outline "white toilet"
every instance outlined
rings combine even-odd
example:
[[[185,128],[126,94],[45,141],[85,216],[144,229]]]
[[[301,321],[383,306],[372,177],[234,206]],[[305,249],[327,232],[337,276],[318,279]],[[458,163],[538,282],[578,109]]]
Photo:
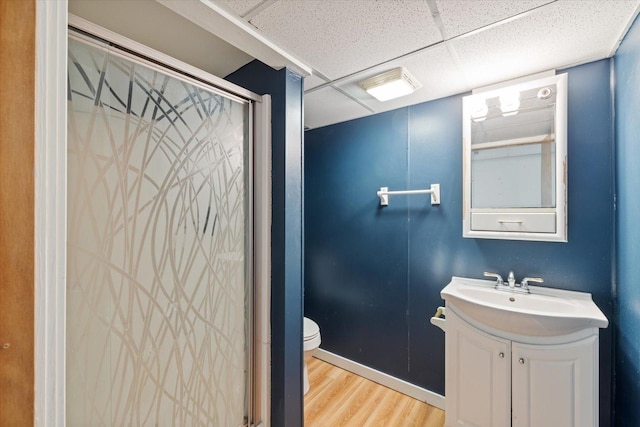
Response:
[[[304,316],[303,323],[303,340],[304,362],[303,376],[304,380],[303,387],[304,385],[304,395],[309,391],[309,384],[307,366],[307,359],[312,357],[320,345],[321,341],[319,326],[312,320]]]

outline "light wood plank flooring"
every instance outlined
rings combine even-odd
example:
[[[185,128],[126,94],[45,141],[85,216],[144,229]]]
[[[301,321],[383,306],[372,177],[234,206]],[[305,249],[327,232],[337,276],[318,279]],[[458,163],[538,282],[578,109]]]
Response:
[[[444,411],[400,393],[313,357],[308,363],[310,390],[304,399],[305,427],[375,427],[442,427],[444,423]]]

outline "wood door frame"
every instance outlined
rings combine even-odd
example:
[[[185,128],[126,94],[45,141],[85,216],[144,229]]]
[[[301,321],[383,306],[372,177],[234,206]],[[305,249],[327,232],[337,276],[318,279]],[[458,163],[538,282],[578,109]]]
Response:
[[[28,425],[33,423],[34,383],[34,214],[34,116],[36,39],[35,35],[36,1],[0,1],[0,49],[3,59],[0,63],[0,104],[2,112],[0,116],[0,201],[2,208],[0,219],[0,257],[2,263],[0,277],[0,425]]]

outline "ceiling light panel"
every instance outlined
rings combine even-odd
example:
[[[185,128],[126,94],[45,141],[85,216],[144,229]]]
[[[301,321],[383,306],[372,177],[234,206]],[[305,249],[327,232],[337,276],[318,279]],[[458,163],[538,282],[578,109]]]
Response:
[[[370,70],[365,74],[361,74],[352,78],[339,83],[338,87],[376,111],[381,112],[444,97],[449,95],[468,91],[471,87],[466,81],[464,74],[456,65],[447,48],[443,45],[439,45],[404,59],[393,61],[383,66],[376,67]],[[359,86],[359,82],[365,78],[395,67],[405,67],[423,85],[421,89],[409,95],[382,103],[372,98]]]
[[[455,49],[468,81],[475,87],[483,86],[538,72],[596,60],[609,56],[610,51],[620,35],[621,30],[632,16],[638,1],[561,1],[545,6],[521,18],[460,39],[451,41],[451,46]]]
[[[508,0],[476,0],[472,1],[464,0],[435,0],[448,39],[483,27],[530,10],[545,4],[552,3],[554,0],[522,0],[518,1]]]
[[[392,69],[370,77],[360,82],[359,85],[368,93],[375,98],[382,102],[411,94],[423,86],[403,67],[397,67]]]
[[[340,1],[336,0],[324,0],[322,1],[279,1],[256,16],[249,21],[272,40],[297,56],[311,64],[319,71],[330,78],[335,79],[394,58],[439,41],[441,37],[428,9],[427,2],[407,0],[383,0],[379,1],[363,0]]]

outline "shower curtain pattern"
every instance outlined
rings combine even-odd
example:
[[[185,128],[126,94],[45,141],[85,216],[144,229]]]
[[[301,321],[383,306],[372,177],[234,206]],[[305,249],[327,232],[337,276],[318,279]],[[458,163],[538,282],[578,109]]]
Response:
[[[190,83],[128,59],[108,48],[69,38],[68,143],[67,424],[83,426],[142,425],[179,426],[240,426],[247,412],[247,321],[248,293],[246,271],[247,236],[248,104],[219,95],[196,83]]]

